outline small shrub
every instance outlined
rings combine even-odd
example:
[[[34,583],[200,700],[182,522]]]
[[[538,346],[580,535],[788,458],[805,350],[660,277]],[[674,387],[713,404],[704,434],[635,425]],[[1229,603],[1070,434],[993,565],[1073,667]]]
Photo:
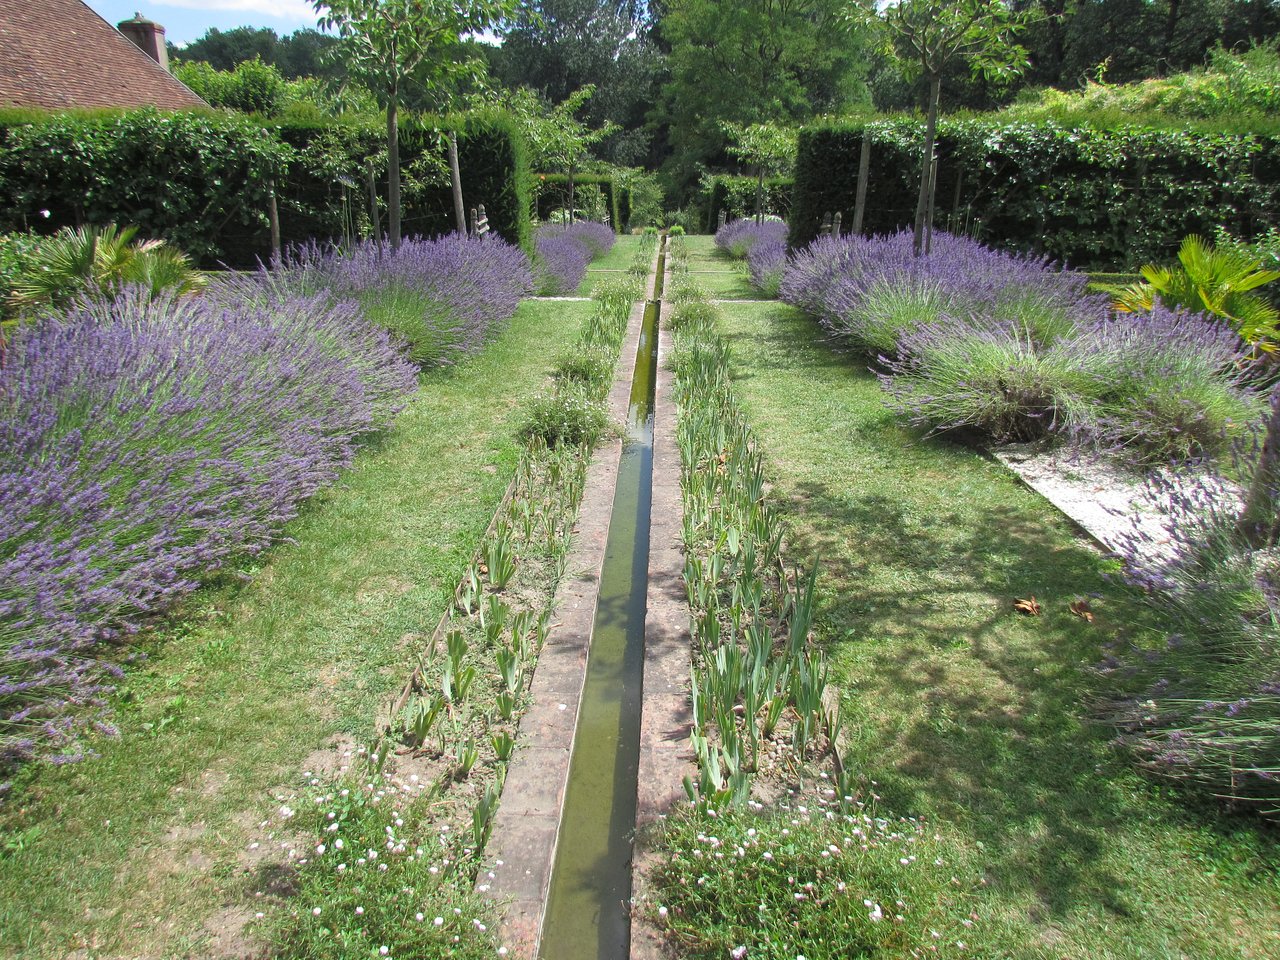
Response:
[[[323,296],[279,298],[262,280],[254,296],[243,296],[250,280],[237,287],[179,300],[169,293],[152,298],[136,290],[15,328],[0,374],[0,528],[0,768],[39,755],[64,760],[78,756],[77,732],[105,715],[101,694],[116,669],[99,644],[126,638],[191,590],[229,558],[268,547],[304,499],[331,482],[354,455],[360,438],[388,425],[418,381],[387,334],[364,321],[355,305]]]
[[[532,269],[522,250],[496,236],[473,238],[454,233],[432,239],[408,238],[394,254],[368,240],[347,251],[310,246],[291,253],[279,282],[285,289],[310,293],[324,292],[336,297],[358,299],[374,319],[406,339],[412,359],[423,365],[443,363],[478,351],[493,338],[515,311],[522,297],[532,292]]]
[[[684,226],[677,224],[670,228],[668,232],[670,236],[685,236],[686,232]]]
[[[66,228],[51,237],[34,242],[23,251],[21,268],[12,281],[9,299],[11,308],[17,312],[30,312],[47,307],[66,307],[81,296],[113,297],[126,287],[140,287],[154,297],[167,290],[179,294],[191,293],[204,287],[205,279],[184,254],[158,240],[135,242],[137,227],[119,228],[110,224],[104,227]]]
[[[593,445],[607,430],[608,420],[602,404],[594,398],[588,384],[571,381],[559,381],[552,390],[533,400],[526,420],[518,432],[523,441],[538,440],[550,447]]]
[[[1248,351],[1242,339],[1226,325],[1206,317],[1157,307],[1150,314],[1122,315],[1099,324],[1064,343],[1063,349],[1076,357],[1093,385],[1088,392],[1097,399],[1096,411],[1090,413],[1088,430],[1102,443],[1124,447],[1134,459],[1147,464],[1176,462],[1226,453],[1232,441],[1258,422],[1263,404],[1246,376]]]
[[[537,289],[539,296],[559,296],[573,294],[582,283],[588,264],[611,249],[615,239],[613,231],[603,224],[586,221],[577,221],[571,224],[546,224],[540,227],[535,237]]]
[[[930,254],[914,257],[911,234],[905,231],[890,236],[821,238],[789,260],[780,288],[780,298],[815,315],[826,328],[856,348],[873,355],[892,352],[897,338],[936,320],[944,305],[949,316],[985,316],[1026,329],[1040,343],[1048,344],[1080,326],[1096,322],[1107,315],[1107,297],[1087,292],[1088,276],[1057,268],[1044,259],[992,250],[968,238],[935,233]]]
[[[767,298],[773,299],[778,297],[787,262],[787,248],[785,238],[773,238],[760,240],[748,251],[746,259],[751,283],[758,293]]]

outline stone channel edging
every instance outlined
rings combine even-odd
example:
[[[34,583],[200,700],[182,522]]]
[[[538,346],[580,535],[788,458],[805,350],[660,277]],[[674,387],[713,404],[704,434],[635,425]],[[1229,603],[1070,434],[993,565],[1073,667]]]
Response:
[[[530,690],[532,704],[520,721],[517,752],[509,768],[487,850],[492,870],[482,873],[478,888],[498,903],[502,916],[499,937],[509,957],[536,960],[558,836],[591,640],[623,441],[616,439],[598,448],[589,466],[565,576],[555,593],[552,626],[538,661]],[[636,354],[644,316],[645,302],[634,303],[608,403],[611,420],[626,422]],[[656,251],[646,295],[652,295],[657,256]]]
[[[676,411],[672,395],[673,377],[668,365],[672,340],[666,328],[658,338],[658,365],[655,392],[652,497],[641,742],[637,798],[637,832],[634,856],[630,960],[655,960],[662,956],[662,941],[656,929],[642,918],[647,894],[644,881],[645,867],[653,861],[646,836],[663,816],[686,799],[683,787],[684,776],[696,777],[696,766],[689,738],[690,727],[689,672],[692,640],[686,591],[683,578],[681,462],[676,436]],[[663,289],[669,289],[671,278],[668,270]]]

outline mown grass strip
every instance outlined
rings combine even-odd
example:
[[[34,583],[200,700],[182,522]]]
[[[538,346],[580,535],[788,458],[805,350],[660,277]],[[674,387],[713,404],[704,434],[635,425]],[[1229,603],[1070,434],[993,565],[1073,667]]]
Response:
[[[18,784],[2,815],[6,843],[0,874],[0,953],[24,957],[61,957],[80,947],[115,954],[216,956],[236,948],[241,926],[253,919],[252,896],[280,878],[249,845],[273,805],[272,790],[294,782],[308,755],[342,733],[361,739],[371,735],[377,705],[389,700],[407,672],[413,646],[439,619],[515,467],[518,449],[514,434],[528,400],[544,382],[554,358],[575,338],[591,304],[525,303],[502,335],[480,355],[456,367],[425,373],[423,388],[391,430],[365,452],[336,488],[318,498],[288,530],[292,542],[271,552],[246,586],[230,579],[196,594],[178,625],[148,641],[149,662],[134,669],[122,688],[118,716],[123,736],[97,744],[101,756],[76,766],[41,771]]]
[[[1109,637],[1129,638],[1143,630],[1142,615],[1106,577],[1112,565],[1076,538],[1065,518],[991,462],[966,447],[929,439],[895,421],[872,375],[820,342],[818,325],[794,310],[774,305],[734,305],[726,310],[735,386],[765,453],[775,497],[784,498],[795,549],[823,557],[818,628],[833,659],[832,680],[844,691],[849,767],[863,770],[888,814],[925,816],[945,838],[958,876],[982,876],[974,926],[966,932],[967,955],[1014,957],[1270,957],[1280,952],[1280,848],[1266,829],[1194,806],[1140,778],[1088,711],[1102,681],[1091,670]],[[1096,620],[1088,624],[1067,608],[1078,597],[1090,597]],[[1016,613],[1012,602],[1035,595],[1044,613],[1036,618]]]

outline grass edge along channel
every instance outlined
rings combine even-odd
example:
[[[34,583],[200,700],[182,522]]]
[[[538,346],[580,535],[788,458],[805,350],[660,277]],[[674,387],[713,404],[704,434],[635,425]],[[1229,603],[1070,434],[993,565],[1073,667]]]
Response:
[[[698,779],[685,781],[690,805],[660,828],[646,913],[684,957],[858,957],[875,950],[899,950],[936,932],[956,943],[967,921],[964,891],[952,883],[936,837],[919,820],[885,820],[839,758],[842,718],[838,698],[828,686],[826,657],[810,640],[817,568],[789,573],[781,517],[768,501],[762,454],[734,394],[727,345],[720,333],[722,310],[688,279],[686,244],[674,241],[670,323],[685,515],[686,583],[695,639],[691,669],[692,741],[698,765]]]
[[[631,279],[599,282],[592,296],[598,304],[577,344],[558,361],[552,386],[532,403],[520,432],[525,445],[513,482],[477,555],[464,574],[451,605],[417,664],[406,695],[391,711],[391,734],[358,754],[352,774],[311,785],[297,804],[308,811],[315,851],[300,872],[298,893],[280,903],[269,926],[278,957],[423,956],[489,957],[503,949],[494,936],[495,910],[473,893],[509,763],[519,746],[519,719],[529,702],[529,687],[548,628],[556,585],[563,573],[591,450],[610,427],[603,409],[637,287]],[[636,262],[651,256],[652,242],[640,245]]]

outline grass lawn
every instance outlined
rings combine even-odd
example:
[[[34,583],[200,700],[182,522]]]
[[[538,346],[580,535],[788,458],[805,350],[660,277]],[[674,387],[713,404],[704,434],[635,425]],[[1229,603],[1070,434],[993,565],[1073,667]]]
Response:
[[[603,279],[613,278],[623,276],[632,264],[643,237],[635,235],[621,235],[616,238],[614,245],[606,255],[591,262],[588,267],[587,272],[576,293],[577,296],[589,296],[596,283]]]
[[[714,236],[700,235],[686,237],[686,243],[690,254],[689,261],[689,275],[715,299],[761,299],[760,293],[751,285],[745,262],[734,260],[714,245]]]
[[[923,815],[956,847],[961,868],[982,879],[969,955],[1025,958],[1272,958],[1280,956],[1280,847],[1274,830],[1193,806],[1135,774],[1126,757],[1110,747],[1108,729],[1086,719],[1100,688],[1089,668],[1107,637],[1141,629],[1138,612],[1104,576],[1108,563],[1078,538],[1064,518],[999,467],[971,450],[904,428],[885,405],[876,379],[857,362],[823,344],[817,324],[787,306],[745,304],[726,307],[737,389],[766,455],[775,491],[792,528],[790,556],[798,562],[816,554],[822,562],[820,636],[833,658],[832,680],[844,691],[851,763],[876,783],[883,815]],[[1069,601],[1088,596],[1097,616],[1092,625],[1068,612]],[[1014,613],[1013,600],[1034,595],[1044,608],[1039,618]]]
[[[272,881],[244,855],[277,785],[294,784],[309,755],[341,733],[368,740],[376,711],[392,699],[410,671],[418,642],[434,628],[513,471],[518,450],[513,434],[524,403],[542,386],[554,359],[574,339],[593,304],[526,302],[501,337],[477,357],[424,375],[423,388],[388,434],[364,452],[342,481],[310,504],[288,530],[292,542],[272,549],[247,585],[229,578],[194,595],[179,625],[145,642],[150,658],[131,667],[121,687],[116,717],[123,736],[98,743],[99,757],[63,768],[47,768],[17,787],[0,812],[9,850],[0,849],[0,954],[7,957],[212,956],[230,948],[255,892]]]

